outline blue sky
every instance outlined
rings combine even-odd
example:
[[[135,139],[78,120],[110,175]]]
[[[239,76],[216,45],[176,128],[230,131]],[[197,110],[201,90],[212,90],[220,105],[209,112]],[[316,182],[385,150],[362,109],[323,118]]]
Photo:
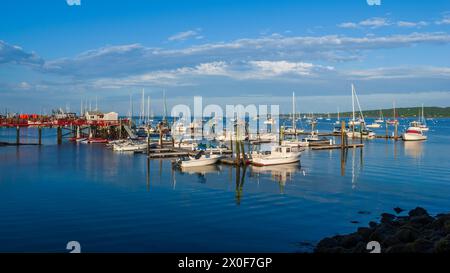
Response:
[[[425,1],[382,0],[380,6],[369,6],[365,0],[327,1],[212,1],[143,1],[81,0],[81,5],[68,5],[67,0],[32,1],[20,0],[2,1],[0,12],[0,107],[19,112],[33,112],[48,111],[53,108],[70,106],[72,110],[78,110],[81,100],[97,100],[104,111],[115,110],[125,114],[128,110],[129,93],[134,94],[136,104],[142,88],[151,96],[155,113],[161,110],[162,90],[166,90],[169,105],[180,103],[191,104],[194,95],[204,96],[206,103],[226,104],[233,103],[279,104],[287,111],[292,92],[296,92],[300,111],[334,111],[338,107],[345,110],[350,108],[350,83],[355,83],[363,108],[391,107],[393,99],[400,106],[429,105],[450,106],[450,0]]]

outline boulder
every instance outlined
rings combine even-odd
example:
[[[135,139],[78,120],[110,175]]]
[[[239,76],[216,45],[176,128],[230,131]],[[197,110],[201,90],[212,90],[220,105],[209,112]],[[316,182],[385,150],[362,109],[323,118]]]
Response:
[[[424,209],[420,207],[418,207],[414,209],[409,212],[408,214],[410,217],[417,216],[427,215],[427,216],[429,215],[428,212]]]
[[[434,248],[434,252],[439,253],[450,253],[450,235],[447,235],[447,236],[443,238],[436,242]]]
[[[418,238],[419,234],[417,231],[411,228],[401,228],[400,231],[399,229],[395,235],[395,236],[397,239],[404,243],[407,243],[415,241]]]

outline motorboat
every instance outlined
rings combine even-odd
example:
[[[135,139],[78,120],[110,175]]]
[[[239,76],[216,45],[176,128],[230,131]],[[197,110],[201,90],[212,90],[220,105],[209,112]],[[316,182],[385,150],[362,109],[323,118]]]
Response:
[[[130,141],[123,143],[119,143],[113,144],[113,149],[114,151],[125,152],[131,152],[147,150],[148,146],[152,147],[156,147],[156,143],[150,143],[150,145],[146,142],[148,141]]]
[[[409,127],[406,131],[402,136],[402,139],[405,141],[419,141],[426,140],[427,138],[427,136],[425,135],[420,127]]]
[[[374,122],[374,123],[366,125],[367,128],[372,128],[376,129],[377,128],[381,128],[381,124]]]
[[[220,155],[212,154],[212,152],[208,153],[202,150],[201,150],[194,156],[187,156],[179,158],[176,163],[181,167],[183,168],[190,167],[198,167],[216,164],[222,156],[223,155]]]
[[[358,138],[369,139],[373,139],[377,136],[376,135],[373,131],[366,129],[358,130],[357,128],[355,131],[351,131],[351,130],[347,132],[347,136],[350,138]]]
[[[277,145],[272,147],[271,151],[261,152],[253,152],[251,155],[251,164],[255,166],[265,166],[285,164],[295,163],[300,161],[301,151],[302,153],[303,149],[284,145]]]

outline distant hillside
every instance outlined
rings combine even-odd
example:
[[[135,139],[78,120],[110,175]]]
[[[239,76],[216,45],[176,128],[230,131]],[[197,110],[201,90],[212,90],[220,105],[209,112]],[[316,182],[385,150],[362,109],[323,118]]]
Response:
[[[450,117],[450,107],[424,107],[424,113],[426,118]],[[421,107],[410,107],[408,108],[397,108],[396,111],[398,117],[417,117],[421,111]],[[364,117],[379,117],[379,110],[369,110],[367,111],[363,111]],[[383,112],[384,117],[393,117],[393,109],[382,109],[382,114]],[[340,114],[341,117],[351,117],[353,112],[345,112]],[[328,113],[316,113],[315,116],[321,116],[326,117]],[[330,113],[330,117],[337,117],[337,113]],[[310,115],[310,113],[301,113],[301,116],[306,115]],[[289,115],[284,115],[285,117],[289,117]]]

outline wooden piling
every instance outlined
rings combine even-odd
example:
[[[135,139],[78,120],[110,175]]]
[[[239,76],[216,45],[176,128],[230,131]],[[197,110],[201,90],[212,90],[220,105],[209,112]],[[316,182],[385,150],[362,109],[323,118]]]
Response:
[[[341,149],[344,149],[345,147],[345,134],[346,136],[345,129],[345,121],[342,121],[341,124]]]
[[[398,123],[399,122],[395,121],[394,126],[394,139],[397,140],[398,140]]]
[[[57,128],[57,143],[58,145],[62,144],[62,129],[59,125]]]
[[[388,131],[388,124],[386,119],[385,124],[385,138],[388,139],[389,138]]]
[[[20,144],[20,128],[18,125],[16,128],[16,143],[17,145]]]
[[[40,125],[38,128],[38,144],[41,145],[42,145],[42,128]]]

